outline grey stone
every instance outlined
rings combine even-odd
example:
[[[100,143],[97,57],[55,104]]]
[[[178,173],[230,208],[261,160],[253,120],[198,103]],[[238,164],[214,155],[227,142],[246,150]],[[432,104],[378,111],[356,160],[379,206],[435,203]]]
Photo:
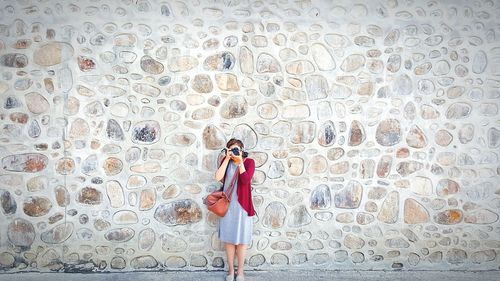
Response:
[[[325,45],[318,43],[316,43],[311,45],[311,50],[310,50],[314,61],[318,67],[318,69],[322,71],[326,71],[335,69],[336,65],[336,64],[333,57]]]
[[[257,60],[256,69],[258,73],[274,73],[279,72],[281,71],[281,67],[277,59],[270,54],[266,53],[261,53],[257,58]]]
[[[249,266],[254,267],[258,267],[265,263],[265,259],[264,255],[260,254],[256,254],[250,257],[248,262]]]
[[[189,199],[185,199],[159,205],[156,209],[154,214],[154,218],[160,222],[168,226],[190,224],[198,222],[201,220],[202,216],[201,210],[199,206],[195,201]]]
[[[491,148],[498,148],[500,145],[500,130],[497,129],[493,127],[492,127],[488,129],[487,134],[488,147]]]
[[[391,72],[395,73],[398,72],[401,66],[401,56],[396,54],[391,54],[393,55],[390,55],[387,61],[386,69]]]
[[[15,246],[24,247],[30,247],[34,241],[36,236],[35,229],[31,222],[20,218],[16,218],[10,222],[7,228],[7,234],[9,242]]]
[[[361,238],[355,235],[351,234],[347,234],[344,240],[344,244],[347,248],[352,249],[360,249],[364,247],[365,243],[365,241]]]
[[[229,99],[221,106],[221,110],[220,112],[221,116],[227,119],[239,118],[244,116],[247,114],[248,110],[248,103],[244,96],[236,95],[238,96],[233,96]]]
[[[395,191],[391,191],[388,195],[386,199],[385,199],[377,216],[378,220],[382,222],[390,224],[395,223],[397,222],[399,214],[399,193]]]
[[[345,209],[354,209],[360,206],[363,190],[362,185],[358,182],[354,180],[350,180],[347,184],[343,189],[336,193],[334,199],[335,207]]]
[[[25,214],[31,217],[38,217],[46,215],[50,210],[52,208],[52,204],[49,198],[41,196],[32,196],[25,198],[25,199],[23,203],[23,210]]]
[[[310,208],[313,210],[320,210],[329,209],[331,205],[331,193],[329,188],[327,185],[321,184],[316,187],[311,194],[310,199]]]
[[[328,95],[329,88],[328,83],[325,77],[321,75],[310,75],[305,78],[305,83],[306,91],[308,95],[308,99],[311,101],[326,98]]]
[[[291,210],[290,214],[288,217],[288,226],[291,227],[301,227],[307,225],[311,223],[312,219],[305,205],[300,205],[296,207],[295,207]]]
[[[269,203],[267,207],[265,208],[265,212],[262,219],[262,225],[267,228],[277,229],[282,227],[284,224],[285,219],[287,214],[287,211],[285,207],[282,203],[277,201],[272,201],[274,202]]]
[[[458,103],[454,103],[449,106],[446,112],[446,117],[449,119],[461,119],[465,118],[469,116],[472,110],[472,106],[470,104],[463,102],[456,102]]]
[[[230,52],[221,52],[207,57],[205,60],[203,65],[205,70],[214,71],[225,71],[233,69],[233,68],[235,64],[235,59],[234,55]]]
[[[182,268],[186,266],[187,264],[187,263],[184,258],[177,256],[171,256],[167,258],[165,262],[165,266],[168,268]]]
[[[455,265],[459,265],[465,263],[467,258],[467,253],[464,251],[465,250],[453,248],[455,249],[448,250],[446,253],[446,261],[451,264]]]
[[[41,233],[40,237],[43,242],[50,244],[57,244],[65,242],[73,233],[74,228],[73,223],[69,222],[65,222],[58,225],[51,229],[51,230]]]
[[[345,58],[340,67],[342,71],[347,72],[352,72],[359,69],[360,68],[365,65],[365,57],[359,54],[351,54]]]
[[[29,61],[27,56],[23,54],[19,53],[8,53],[10,54],[5,54],[0,57],[0,65],[7,67],[16,68],[23,68],[27,66]]]
[[[5,215],[11,215],[16,213],[17,208],[17,204],[14,197],[12,196],[10,192],[6,190],[0,189],[0,204],[2,208],[2,213]]]
[[[349,133],[348,140],[348,144],[351,146],[357,146],[364,142],[365,138],[366,138],[365,133],[364,127],[359,121],[355,120],[354,119],[351,123],[351,127]]]
[[[410,245],[407,241],[402,238],[391,238],[385,240],[385,246],[389,248],[408,248]]]
[[[378,125],[376,133],[376,139],[379,144],[385,146],[391,146],[396,144],[400,142],[401,138],[401,133],[400,122],[396,119],[387,119],[381,121]]]
[[[480,74],[484,72],[488,64],[488,60],[487,56],[485,52],[481,50],[480,50],[475,53],[475,54],[472,61],[472,72],[476,74]]]
[[[133,126],[132,133],[132,142],[139,144],[152,144],[157,142],[160,138],[161,131],[160,126],[158,122],[154,120],[149,120],[145,121],[141,121],[137,123]]]
[[[126,228],[128,227],[124,228],[118,228],[112,229],[106,232],[104,236],[106,240],[117,243],[126,242],[130,240],[135,236],[135,231],[131,228]]]
[[[131,260],[130,264],[132,268],[140,270],[141,269],[148,269],[155,268],[158,266],[158,262],[157,261],[153,256],[149,255],[147,255],[143,256],[135,257],[135,258]]]
[[[168,233],[163,233],[159,238],[159,239],[161,243],[161,247],[164,252],[171,253],[182,252],[186,250],[188,246],[188,244],[182,238],[172,234]]]

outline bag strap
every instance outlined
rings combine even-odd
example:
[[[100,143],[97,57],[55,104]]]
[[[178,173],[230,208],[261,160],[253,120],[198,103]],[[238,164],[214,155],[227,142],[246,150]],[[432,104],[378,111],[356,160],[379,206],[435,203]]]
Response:
[[[233,190],[234,192],[234,186],[237,179],[237,176],[239,172],[237,167],[236,170],[234,174],[229,187],[226,193],[228,193],[228,197],[229,201],[231,201]]]
[[[239,169],[237,166],[236,169],[230,184],[230,186],[228,190],[229,191],[229,195],[228,197],[229,201],[231,201],[233,190],[234,192],[234,185],[236,181],[237,177],[239,174]],[[244,158],[242,163],[244,163],[245,159]]]

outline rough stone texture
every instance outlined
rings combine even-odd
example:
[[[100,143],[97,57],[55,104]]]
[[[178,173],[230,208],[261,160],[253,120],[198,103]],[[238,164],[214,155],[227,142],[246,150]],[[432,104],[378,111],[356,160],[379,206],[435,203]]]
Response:
[[[189,224],[196,223],[200,221],[202,216],[201,210],[198,204],[191,200],[185,199],[187,200],[180,200],[158,206],[154,214],[154,218],[160,222],[164,224],[172,226],[177,225]]]
[[[101,1],[84,0],[78,1],[9,1],[0,8],[0,217],[0,272],[55,271],[77,272],[147,270],[220,270],[226,266],[223,244],[217,238],[217,217],[206,210],[202,199],[221,185],[214,178],[221,150],[231,137],[241,138],[257,166],[252,181],[255,208],[254,231],[246,262],[255,270],[299,268],[350,269],[397,270],[425,270],[431,267],[447,270],[498,269],[499,256],[499,150],[500,48],[498,41],[498,1],[240,1]]]

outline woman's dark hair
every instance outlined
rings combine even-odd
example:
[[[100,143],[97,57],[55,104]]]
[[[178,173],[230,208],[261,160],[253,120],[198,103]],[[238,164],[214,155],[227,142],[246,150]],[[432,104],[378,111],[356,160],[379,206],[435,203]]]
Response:
[[[226,148],[228,148],[235,144],[236,144],[241,148],[243,149],[244,147],[244,145],[242,141],[235,138],[231,138],[228,142],[227,141]]]
[[[244,149],[244,145],[242,141],[238,139],[234,138],[232,138],[227,142],[226,147],[227,148],[228,148],[235,144],[239,146],[242,150]],[[242,157],[244,158],[248,157],[248,153],[244,151],[242,151]]]

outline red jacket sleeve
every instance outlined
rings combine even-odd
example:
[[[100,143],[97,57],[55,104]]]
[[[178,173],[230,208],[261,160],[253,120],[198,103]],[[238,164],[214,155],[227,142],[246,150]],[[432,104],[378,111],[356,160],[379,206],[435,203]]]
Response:
[[[249,183],[250,185],[255,169],[255,163],[253,159],[249,158],[247,158],[244,162],[245,169],[246,171],[240,174],[239,175],[240,180],[244,183]]]

